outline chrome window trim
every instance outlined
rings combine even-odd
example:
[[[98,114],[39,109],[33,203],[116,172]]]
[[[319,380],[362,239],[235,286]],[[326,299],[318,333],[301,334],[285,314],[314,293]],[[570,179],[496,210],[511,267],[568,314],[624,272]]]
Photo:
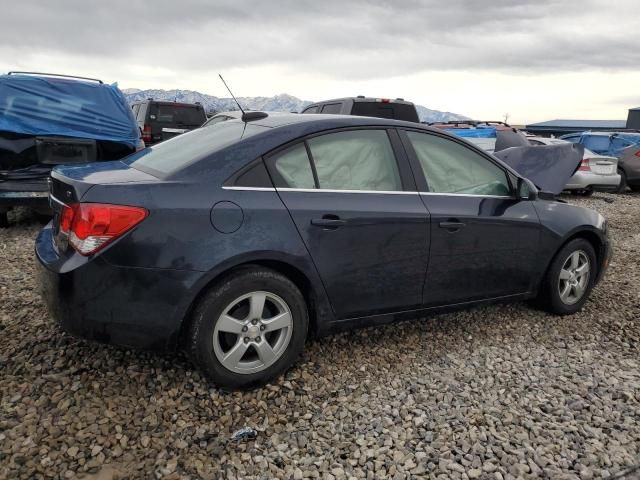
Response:
[[[488,195],[476,194],[450,193],[427,192],[418,192],[422,195],[427,195],[432,196],[436,195],[445,196],[468,197],[477,198],[495,198],[508,199],[512,199],[515,197],[511,196]]]
[[[230,186],[223,186],[222,189],[225,190],[249,191],[265,191],[274,192],[277,190],[273,187],[258,187]]]
[[[279,191],[286,192],[319,193],[337,193],[360,194],[375,194],[398,195],[421,195],[461,197],[513,199],[513,196],[484,195],[478,194],[448,193],[413,191],[386,191],[364,190],[351,190],[329,189],[314,189],[292,188],[257,187],[227,186],[223,186],[222,190],[247,191],[264,191],[275,192]]]
[[[277,191],[295,192],[316,193],[342,193],[357,194],[361,193],[368,194],[388,194],[411,195],[417,195],[419,192],[411,191],[387,191],[365,190],[332,189],[312,189],[290,188],[276,188]]]

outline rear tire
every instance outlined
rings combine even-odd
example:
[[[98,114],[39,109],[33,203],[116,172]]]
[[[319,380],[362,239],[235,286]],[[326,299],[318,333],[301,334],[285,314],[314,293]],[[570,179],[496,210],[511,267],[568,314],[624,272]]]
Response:
[[[8,215],[8,214],[5,210],[4,212],[0,212],[0,228],[6,228],[9,226]]]
[[[627,181],[626,174],[621,168],[617,168],[617,172],[620,176],[621,179],[616,192],[619,193],[625,193],[627,189],[628,185]]]
[[[199,302],[193,313],[187,339],[187,355],[216,385],[225,389],[241,389],[259,386],[280,375],[292,365],[303,350],[309,324],[307,307],[303,296],[297,287],[286,277],[274,271],[258,267],[245,267],[234,272],[212,287]],[[276,319],[279,323],[269,323]]]
[[[588,298],[597,276],[597,258],[593,247],[590,242],[582,238],[577,238],[569,242],[559,250],[550,265],[542,282],[537,301],[538,306],[551,313],[558,315],[569,315],[580,311]]]
[[[629,186],[633,192],[639,192],[640,190],[640,185],[629,185]]]

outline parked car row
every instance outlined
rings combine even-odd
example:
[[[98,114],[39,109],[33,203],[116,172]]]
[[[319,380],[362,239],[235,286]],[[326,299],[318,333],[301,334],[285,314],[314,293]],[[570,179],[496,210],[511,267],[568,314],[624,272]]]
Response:
[[[624,192],[629,186],[634,190],[640,189],[640,133],[621,133],[589,132],[567,135],[560,138],[552,138],[533,136],[517,130],[502,122],[456,121],[433,123],[431,125],[466,139],[488,152],[496,153],[507,148],[530,145],[535,146],[548,146],[574,143],[584,146],[584,157],[578,168],[566,185],[565,190],[576,194],[590,195],[595,191]]]
[[[630,132],[583,132],[579,134],[568,134],[559,138],[563,140],[581,144],[590,150],[598,154],[611,157],[618,158],[617,172],[620,176],[619,188],[618,191],[623,192],[629,187],[634,191],[640,191],[640,133]]]

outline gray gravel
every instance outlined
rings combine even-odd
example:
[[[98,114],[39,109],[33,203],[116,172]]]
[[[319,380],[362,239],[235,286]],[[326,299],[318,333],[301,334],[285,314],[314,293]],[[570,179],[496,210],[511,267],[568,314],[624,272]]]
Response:
[[[41,225],[26,213],[18,214],[16,226],[0,231],[0,478],[295,478],[465,478],[495,479],[532,478],[575,479],[640,477],[640,470],[630,471],[640,463],[640,195],[595,195],[589,199],[567,198],[571,201],[596,208],[609,218],[616,253],[609,273],[580,314],[559,319],[521,304],[494,306],[347,333],[309,342],[303,360],[276,384],[252,392],[225,394],[209,386],[181,355],[160,356],[83,342],[63,334],[52,325],[34,288],[33,239]],[[230,442],[230,434],[246,425],[259,431],[255,441]]]

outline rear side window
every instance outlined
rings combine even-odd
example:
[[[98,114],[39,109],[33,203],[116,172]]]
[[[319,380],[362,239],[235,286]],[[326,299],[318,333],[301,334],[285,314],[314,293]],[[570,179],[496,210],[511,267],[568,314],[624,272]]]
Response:
[[[312,169],[304,143],[300,143],[278,154],[270,159],[274,172],[274,182],[276,187],[289,188],[311,189],[315,188],[315,184]]]
[[[396,160],[386,130],[355,130],[333,133],[312,138],[308,140],[308,144],[317,174],[320,189],[386,191],[402,191],[402,186]]]
[[[579,143],[580,139],[580,135],[573,135],[571,136],[565,136],[561,139],[572,143]]]
[[[451,194],[467,194],[505,196],[510,196],[510,186],[505,171],[478,153],[466,147],[451,140],[434,135],[408,131],[407,135],[413,147],[427,181],[429,192]]]
[[[321,113],[330,114],[340,114],[342,105],[341,103],[333,103],[329,104],[326,104],[322,106]]]
[[[587,148],[597,153],[606,153],[609,149],[610,140],[608,136],[600,135],[587,135],[582,137],[581,143]]]
[[[127,157],[127,163],[133,167],[157,176],[164,177],[180,170],[210,155],[243,139],[268,130],[268,128],[256,125],[237,122],[224,122],[209,128],[196,129],[140,151]]]
[[[385,118],[409,121],[418,122],[419,120],[415,107],[412,105],[397,103],[367,102],[355,102],[352,111],[352,115],[377,117],[378,118]]]
[[[186,126],[201,126],[206,120],[206,116],[200,107],[188,105],[174,105],[156,104],[150,113],[155,116],[155,122],[162,123]]]

